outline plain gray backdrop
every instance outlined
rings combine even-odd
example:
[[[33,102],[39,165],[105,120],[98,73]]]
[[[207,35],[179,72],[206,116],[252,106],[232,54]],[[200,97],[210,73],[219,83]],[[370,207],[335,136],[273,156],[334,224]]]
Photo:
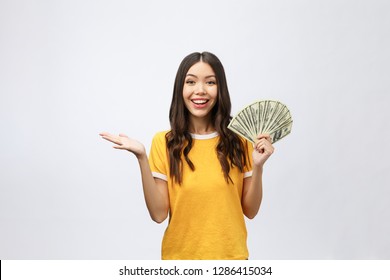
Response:
[[[112,145],[99,137],[98,132],[124,133],[143,142],[149,151],[152,136],[159,131],[169,129],[168,114],[176,71],[181,60],[193,51],[209,51],[215,53],[224,64],[233,106],[232,115],[254,100],[269,99],[279,100],[289,107],[294,121],[292,133],[275,145],[275,153],[266,164],[264,174],[264,198],[259,215],[253,220],[247,220],[250,259],[390,259],[390,166],[389,162],[390,46],[390,1],[333,0],[215,1],[115,1],[56,1],[0,0],[0,259],[159,259],[161,241],[167,222],[159,225],[151,221],[145,206],[137,161],[131,153],[113,149]]]

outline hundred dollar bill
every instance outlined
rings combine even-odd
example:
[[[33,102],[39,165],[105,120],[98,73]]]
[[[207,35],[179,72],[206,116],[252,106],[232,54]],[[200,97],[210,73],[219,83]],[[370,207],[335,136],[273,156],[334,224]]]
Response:
[[[270,135],[273,144],[274,143],[278,141],[283,138],[291,132],[292,124],[292,120],[290,123],[283,127],[277,130],[272,132]]]
[[[228,128],[237,134],[238,134],[254,144],[255,142],[255,137],[253,137],[253,135],[248,134],[239,124],[235,122],[228,125]]]
[[[242,109],[229,123],[228,128],[238,134],[245,138],[250,142],[255,143],[258,134],[263,133],[270,134],[274,144],[277,140],[278,141],[290,133],[291,133],[292,123],[292,118],[289,110],[286,105],[278,101],[270,100],[262,100],[250,104]]]

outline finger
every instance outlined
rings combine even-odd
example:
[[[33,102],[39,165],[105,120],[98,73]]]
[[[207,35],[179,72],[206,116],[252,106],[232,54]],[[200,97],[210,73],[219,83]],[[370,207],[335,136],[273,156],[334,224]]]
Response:
[[[274,147],[267,141],[264,140],[262,141],[257,144],[255,149],[259,152],[262,153],[273,153],[274,149]]]
[[[109,133],[105,132],[100,133],[98,134],[103,138],[108,140],[109,139],[113,138],[113,135]]]
[[[263,138],[257,142],[256,145],[256,146],[263,145],[269,147],[273,147],[271,142],[264,138]]]
[[[265,144],[261,146],[260,149],[261,149],[263,154],[266,154],[271,155],[273,153],[274,149],[272,145],[268,144]]]
[[[103,136],[112,137],[113,135],[107,132],[102,132],[98,134],[101,136]]]
[[[123,149],[121,150],[126,149],[122,146],[118,146],[120,145],[116,146],[113,146],[113,148],[118,149]]]
[[[265,139],[271,143],[272,143],[272,142],[271,138],[269,134],[263,133],[264,134],[259,134],[257,137],[258,140]]]
[[[128,139],[128,136],[124,134],[120,133],[119,136],[122,137],[127,137]]]
[[[264,143],[259,142],[259,144],[258,142],[255,148],[256,151],[262,153],[264,152],[264,145],[265,147]]]
[[[257,135],[257,137],[258,139],[265,138],[269,137],[270,135],[267,133],[261,133]]]
[[[118,145],[121,145],[122,144],[119,138],[118,138],[114,136],[102,136],[102,138]]]
[[[106,135],[102,135],[102,138],[106,140],[111,141],[113,140],[113,137]]]
[[[263,138],[259,140],[255,143],[255,146],[261,145],[267,143],[268,143],[266,139],[264,138]]]

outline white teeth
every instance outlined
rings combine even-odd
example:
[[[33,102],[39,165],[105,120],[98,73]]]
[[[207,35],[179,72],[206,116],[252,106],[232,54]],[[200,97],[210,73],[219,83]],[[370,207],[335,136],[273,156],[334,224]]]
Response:
[[[193,103],[198,104],[203,104],[207,103],[207,100],[192,100]]]

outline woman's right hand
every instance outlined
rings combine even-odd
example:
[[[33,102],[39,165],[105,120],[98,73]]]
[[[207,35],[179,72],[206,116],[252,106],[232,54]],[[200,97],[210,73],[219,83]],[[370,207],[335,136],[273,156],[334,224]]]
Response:
[[[139,158],[146,155],[146,151],[144,145],[138,141],[130,138],[124,134],[119,134],[118,136],[105,132],[103,132],[99,134],[104,139],[116,144],[113,148],[118,149],[126,150],[133,153],[137,158]]]

